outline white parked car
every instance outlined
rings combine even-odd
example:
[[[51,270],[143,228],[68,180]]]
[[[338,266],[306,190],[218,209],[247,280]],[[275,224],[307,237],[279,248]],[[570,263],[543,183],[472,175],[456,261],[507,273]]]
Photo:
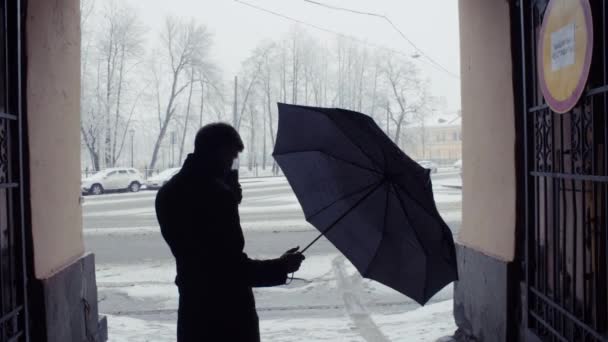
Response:
[[[91,194],[98,195],[105,192],[125,190],[133,192],[138,192],[144,182],[143,178],[139,171],[133,168],[110,168],[98,172],[82,180],[81,189],[83,194]]]
[[[456,161],[453,165],[454,168],[458,170],[461,177],[462,177],[462,160],[460,159]]]
[[[181,168],[170,168],[163,171],[147,179],[145,184],[147,189],[158,189],[170,180],[173,176],[179,172]]]
[[[453,165],[454,168],[458,170],[461,170],[462,168],[462,160],[460,159],[456,161]]]
[[[423,167],[430,170],[432,174],[433,173],[437,173],[438,169],[438,167],[434,162],[425,160],[423,161],[418,161],[418,164]]]

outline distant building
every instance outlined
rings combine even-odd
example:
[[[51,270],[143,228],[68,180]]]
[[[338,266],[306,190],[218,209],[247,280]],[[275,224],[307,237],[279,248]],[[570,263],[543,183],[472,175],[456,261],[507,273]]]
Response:
[[[406,126],[405,131],[405,140],[403,147],[406,153],[415,160],[431,160],[440,164],[450,164],[460,159],[462,155],[462,147],[461,118],[459,114],[453,114],[449,115],[437,115],[429,117],[424,124],[420,123],[416,123]]]

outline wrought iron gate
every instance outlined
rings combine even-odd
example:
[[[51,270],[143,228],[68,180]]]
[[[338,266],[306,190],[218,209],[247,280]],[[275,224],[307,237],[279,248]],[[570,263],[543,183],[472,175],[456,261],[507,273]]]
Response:
[[[0,5],[0,342],[28,341],[27,316],[27,300],[25,286],[25,267],[24,220],[23,211],[24,201],[22,178],[23,180],[22,160],[23,156],[22,135],[22,127],[21,78],[21,9],[19,0],[1,0]]]
[[[595,41],[589,80],[581,99],[574,109],[564,114],[556,114],[545,103],[541,94],[537,73],[537,42],[547,0],[519,0],[519,14],[521,54],[521,81],[523,108],[523,116],[525,188],[525,276],[524,313],[523,322],[527,341],[608,341],[608,283],[606,246],[608,239],[608,84],[607,5],[605,0],[591,0]]]

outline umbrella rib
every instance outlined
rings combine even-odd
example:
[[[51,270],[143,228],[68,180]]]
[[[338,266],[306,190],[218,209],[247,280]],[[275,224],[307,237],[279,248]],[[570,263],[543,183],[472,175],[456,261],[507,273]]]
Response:
[[[383,223],[382,234],[382,239],[384,239],[384,234],[386,230],[386,224],[388,213],[389,189],[388,186],[389,183],[385,182],[386,185],[387,183],[387,188],[385,202],[385,206]],[[373,256],[365,271],[362,275],[363,275],[365,278],[368,273],[369,268],[376,258],[382,244],[380,241]]]
[[[328,113],[323,112],[329,119],[347,139],[351,141],[351,143],[357,147],[363,155],[365,155],[372,163],[376,165],[376,167],[380,168],[380,166],[378,162],[367,153],[365,152],[363,148],[352,139],[343,129],[332,117],[333,116],[326,114]]]
[[[405,208],[405,206],[401,197],[398,191],[397,190],[397,185],[393,184],[392,184],[401,207],[407,220],[410,221],[410,219]],[[424,252],[426,256],[431,255],[430,254],[425,247],[421,242],[419,237],[418,232],[410,222],[410,225],[418,241],[420,246]],[[424,277],[423,291],[422,292],[424,297],[426,297],[427,288],[428,282],[428,277]],[[427,269],[428,265],[429,264],[425,265],[425,270]],[[418,202],[416,202],[419,206]]]
[[[333,201],[327,205],[322,208],[321,208],[311,215],[305,218],[308,222],[310,220],[324,211],[328,209],[335,204],[340,201],[346,199],[362,192],[378,184],[377,182],[375,183],[369,184],[357,190],[343,196]]]
[[[379,182],[364,196],[360,199],[348,210],[344,213],[338,218],[322,232],[310,243],[300,252],[303,253],[317,241],[323,236],[324,236],[336,226],[338,222],[339,222],[356,208],[364,201],[369,197],[377,190],[379,189],[382,184],[386,182],[385,180]]]
[[[365,115],[368,119],[366,127],[369,129],[376,130],[376,132],[370,132],[371,134],[375,134],[379,133],[381,135],[386,135],[392,143],[392,140],[380,129],[371,117]],[[382,151],[383,158],[384,168],[383,170],[387,171],[387,157],[384,148],[378,144],[378,140],[375,138],[374,142],[378,148]],[[368,158],[374,162],[373,158],[363,152],[362,148],[355,143],[349,138]],[[350,111],[338,108],[339,111],[346,112],[350,112]],[[362,115],[362,113],[353,112],[357,114]],[[379,160],[376,164],[380,166]],[[332,122],[336,122],[332,120]],[[347,137],[347,135],[343,132]]]
[[[395,183],[393,183],[393,186],[398,187],[408,194],[409,196],[412,200],[413,201],[428,214],[432,216],[434,215],[438,215],[440,216],[437,210],[434,211],[436,212],[429,212],[429,210],[417,200],[415,196],[411,196],[413,195],[408,191],[406,187],[401,184]]]
[[[316,149],[311,149],[309,150],[290,151],[286,152],[278,153],[274,154],[275,158],[277,156],[292,154],[304,153],[311,152],[316,152],[324,154],[331,158],[356,167],[375,173],[379,175],[382,175],[383,173],[375,169],[367,167],[351,161],[336,156],[332,154],[322,150]]]
[[[415,235],[417,240],[418,240],[419,244],[423,250],[426,256],[427,254],[428,256],[428,252],[425,247],[421,242],[417,231],[411,223],[411,221],[404,204],[403,200],[398,191],[395,184],[391,183],[392,186],[399,201],[401,207],[403,211],[406,218],[410,224]]]

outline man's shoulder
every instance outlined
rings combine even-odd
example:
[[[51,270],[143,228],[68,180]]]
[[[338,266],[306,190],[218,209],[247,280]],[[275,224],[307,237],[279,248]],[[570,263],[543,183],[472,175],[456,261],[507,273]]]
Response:
[[[157,194],[157,202],[165,200],[169,201],[173,201],[181,199],[188,199],[194,195],[200,200],[208,197],[217,199],[225,194],[227,190],[221,181],[212,178],[200,177],[193,177],[189,175],[177,174],[164,185],[159,190]]]

